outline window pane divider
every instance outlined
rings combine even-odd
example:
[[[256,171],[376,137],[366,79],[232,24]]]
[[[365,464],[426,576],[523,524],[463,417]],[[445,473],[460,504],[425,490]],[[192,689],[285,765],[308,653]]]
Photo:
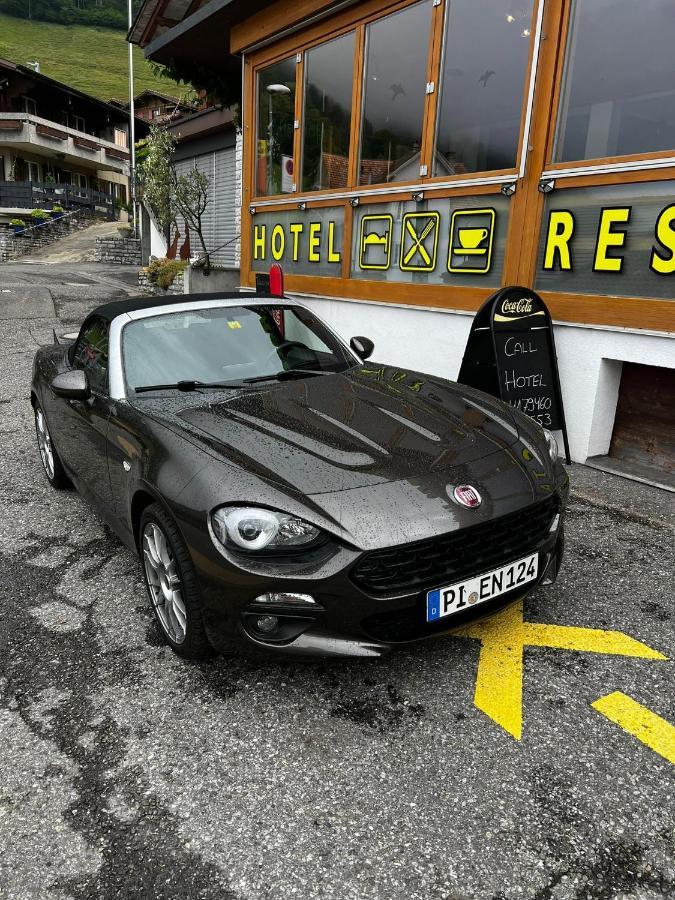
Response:
[[[295,59],[296,68],[294,120],[300,125],[294,128],[293,153],[293,179],[294,191],[298,191],[302,177],[302,137],[304,129],[303,117],[304,89],[304,80],[305,58],[304,53],[297,53]]]
[[[358,177],[360,150],[360,127],[363,93],[363,76],[365,64],[366,27],[360,24],[355,30],[353,76],[349,152],[347,172],[347,184],[351,187],[358,184]]]
[[[521,141],[519,172],[519,179],[524,177],[526,169],[530,143],[530,137],[535,90],[541,40],[544,6],[545,0],[538,0],[535,30],[532,48],[532,56],[530,64],[530,72],[525,111],[525,119]]]
[[[420,178],[424,180],[433,173],[433,159],[436,136],[436,121],[439,104],[440,88],[440,75],[443,52],[444,25],[446,16],[445,9],[446,4],[441,3],[432,7],[429,44],[426,93],[424,100],[424,109],[423,130],[420,157]]]
[[[577,176],[610,174],[616,172],[645,171],[662,168],[675,167],[675,156],[644,160],[626,160],[626,161],[569,167],[553,168],[545,168],[540,178],[568,178]]]

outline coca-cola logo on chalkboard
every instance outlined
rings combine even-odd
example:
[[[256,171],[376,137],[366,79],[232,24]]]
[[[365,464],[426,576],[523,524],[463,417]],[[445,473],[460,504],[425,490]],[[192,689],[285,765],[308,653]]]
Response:
[[[504,314],[531,314],[533,311],[533,303],[532,298],[526,297],[516,300],[510,300],[506,299],[502,302],[501,311]]]

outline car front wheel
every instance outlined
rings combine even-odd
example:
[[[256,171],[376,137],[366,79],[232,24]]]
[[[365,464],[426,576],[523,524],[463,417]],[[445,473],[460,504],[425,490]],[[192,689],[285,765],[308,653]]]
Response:
[[[201,596],[196,574],[186,546],[174,521],[159,503],[154,503],[144,510],[140,524],[140,548],[146,585],[157,621],[164,638],[176,653],[186,658],[204,658],[212,652],[203,626]]]
[[[52,441],[44,412],[38,403],[34,408],[36,435],[41,459],[46,476],[52,487],[59,489],[67,488],[70,483]]]

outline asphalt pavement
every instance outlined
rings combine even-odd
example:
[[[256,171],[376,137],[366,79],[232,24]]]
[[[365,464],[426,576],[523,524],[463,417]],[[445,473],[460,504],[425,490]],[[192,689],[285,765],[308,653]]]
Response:
[[[177,659],[158,637],[136,558],[122,546],[75,492],[54,492],[43,477],[34,435],[28,385],[33,354],[53,331],[70,331],[95,304],[133,291],[134,271],[86,264],[38,266],[23,263],[0,267],[0,898],[25,898],[278,898],[500,900],[651,900],[675,897],[675,755],[673,495],[573,465],[565,564],[557,584],[533,592],[503,618],[470,633],[446,636],[378,660],[264,662],[222,657],[198,664]]]

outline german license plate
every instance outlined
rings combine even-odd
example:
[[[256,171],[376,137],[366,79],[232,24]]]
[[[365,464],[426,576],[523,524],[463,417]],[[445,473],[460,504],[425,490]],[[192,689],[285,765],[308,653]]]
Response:
[[[444,588],[427,592],[427,612],[426,617],[429,622],[464,611],[522,586],[535,579],[538,572],[538,552],[489,572]]]

